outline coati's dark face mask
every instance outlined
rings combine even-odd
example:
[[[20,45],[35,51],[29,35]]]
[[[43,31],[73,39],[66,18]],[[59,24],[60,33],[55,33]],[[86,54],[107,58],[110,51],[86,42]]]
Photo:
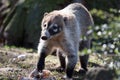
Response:
[[[64,19],[59,15],[54,16],[56,15],[47,15],[49,16],[45,16],[43,19],[41,27],[42,27],[41,36],[42,41],[43,40],[47,40],[51,38],[56,36],[62,32],[62,29],[64,24],[62,19]]]
[[[41,38],[42,40],[46,40],[53,37],[54,36],[60,33],[62,29],[61,30],[61,26],[60,28],[57,24],[52,24],[50,25],[44,24],[44,28],[42,30],[41,34]]]

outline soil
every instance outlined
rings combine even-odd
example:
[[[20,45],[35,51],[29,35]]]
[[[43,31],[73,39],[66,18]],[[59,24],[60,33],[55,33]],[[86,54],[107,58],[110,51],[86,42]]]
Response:
[[[19,76],[28,77],[31,71],[35,69],[36,68],[36,64],[39,57],[39,55],[38,55],[36,50],[31,49],[17,48],[1,47],[0,50],[0,80],[17,80]],[[93,60],[95,63],[91,62],[89,62],[89,69],[87,73],[85,74],[79,73],[79,68],[80,64],[79,63],[76,65],[73,77],[73,80],[113,80],[117,75],[116,76],[115,71],[107,68],[102,67],[105,66],[101,63],[96,63],[98,61],[97,59],[97,61]],[[65,74],[65,72],[60,72],[56,71],[55,67],[59,66],[59,61],[57,57],[55,56],[49,56],[46,58],[45,65],[46,63],[45,69],[47,69],[51,71],[52,75],[53,76],[58,80],[63,80],[62,78]],[[89,56],[91,57],[89,58],[96,59],[96,57],[94,56]]]

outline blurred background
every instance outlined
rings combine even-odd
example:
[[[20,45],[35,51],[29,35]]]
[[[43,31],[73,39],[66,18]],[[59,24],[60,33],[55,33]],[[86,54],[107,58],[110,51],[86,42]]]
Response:
[[[120,0],[109,0],[111,1],[105,0],[0,0],[0,45],[13,45],[21,47],[32,48],[36,48],[39,41],[40,34],[41,28],[40,30],[41,20],[45,12],[49,12],[56,9],[61,9],[68,5],[69,4],[75,2],[79,2],[86,6],[91,13],[94,19],[95,25],[96,26],[97,24],[97,27],[94,27],[95,31],[93,32],[95,32],[93,41],[100,41],[96,43],[102,42],[101,45],[109,42],[112,43],[114,38],[120,40]],[[119,42],[114,45],[120,46],[119,45],[120,43]]]
[[[45,12],[49,12],[58,9],[58,10],[63,8],[69,4],[74,2],[78,2],[83,4],[89,10],[93,17],[95,25],[92,27],[90,27],[90,31],[94,33],[91,35],[92,39],[92,48],[90,49],[85,49],[79,54],[90,54],[90,59],[88,65],[89,68],[93,67],[96,69],[89,71],[88,72],[86,78],[88,77],[88,79],[86,80],[102,80],[101,77],[104,80],[113,80],[117,73],[117,78],[114,80],[120,80],[120,0],[0,0],[0,80],[16,80],[18,75],[28,76],[28,75],[36,66],[36,64],[38,57],[36,57],[36,51],[40,36],[41,30],[41,21]],[[53,57],[49,57],[47,61],[47,68],[55,67],[58,63],[57,63],[52,62],[57,60]],[[61,77],[61,73],[55,72],[52,73],[60,80],[62,80],[58,78]],[[77,74],[77,78],[75,73],[75,80],[84,80],[81,78],[81,74]],[[101,69],[103,68],[103,66],[111,69]],[[2,73],[1,70],[3,71],[7,70],[5,74]],[[27,49],[30,48],[30,50]]]

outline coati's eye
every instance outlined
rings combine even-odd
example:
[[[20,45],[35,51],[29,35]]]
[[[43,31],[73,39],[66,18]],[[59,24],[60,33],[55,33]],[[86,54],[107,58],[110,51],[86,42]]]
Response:
[[[44,22],[43,27],[46,27],[48,25],[45,23]]]
[[[56,24],[52,25],[49,29],[49,31],[50,35],[54,35],[60,32],[61,31],[60,27]]]
[[[51,28],[56,29],[58,28],[58,26],[54,26]]]
[[[52,28],[54,32],[57,32],[58,31],[58,27],[56,23]]]

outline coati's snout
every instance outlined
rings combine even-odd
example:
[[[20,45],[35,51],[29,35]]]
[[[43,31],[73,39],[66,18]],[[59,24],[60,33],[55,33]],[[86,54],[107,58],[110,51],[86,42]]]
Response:
[[[50,38],[50,35],[48,31],[47,30],[43,30],[41,35],[41,39],[44,40],[46,40]]]
[[[47,40],[48,39],[47,36],[42,36],[41,39],[43,40]]]

